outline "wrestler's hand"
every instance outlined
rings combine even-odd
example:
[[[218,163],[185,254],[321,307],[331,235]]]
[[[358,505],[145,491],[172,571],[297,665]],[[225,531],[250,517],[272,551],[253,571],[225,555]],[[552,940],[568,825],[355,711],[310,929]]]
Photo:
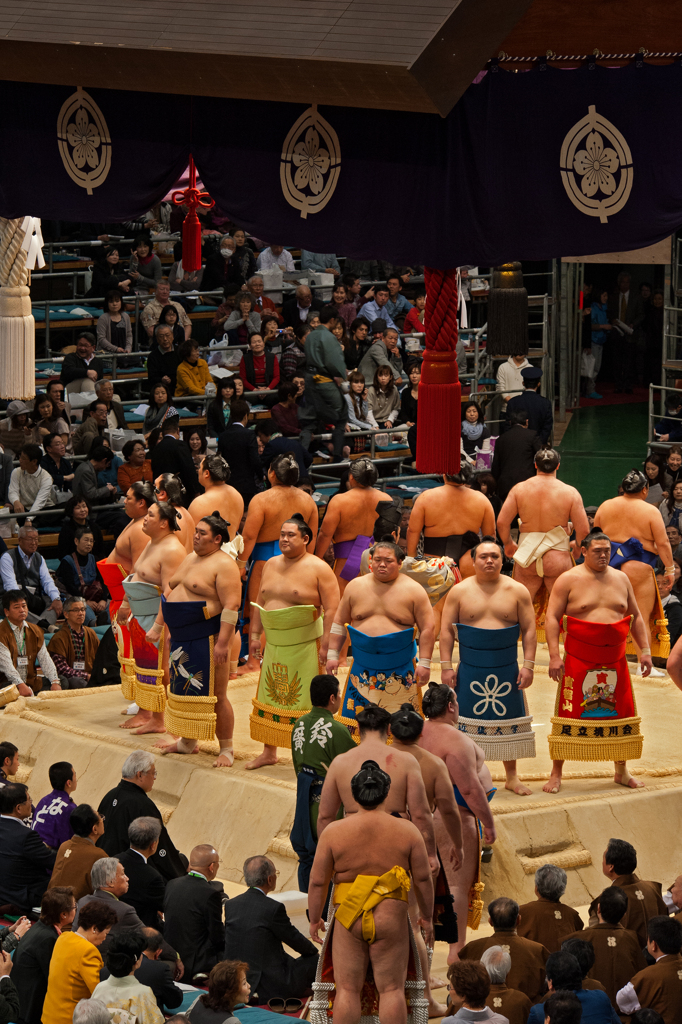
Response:
[[[431,873],[434,878],[436,878],[440,870],[440,862],[437,855],[435,856],[429,856],[428,859]]]
[[[522,667],[517,678],[517,685],[520,690],[526,689],[532,685],[534,678],[534,674],[532,670]]]
[[[261,643],[259,637],[255,638],[250,637],[249,646],[249,652],[250,658],[256,661],[260,661],[262,657]]]
[[[560,655],[554,655],[550,657],[549,668],[549,674],[550,678],[557,682],[560,682],[564,674],[564,664]]]
[[[513,558],[514,554],[518,550],[518,546],[511,538],[504,546],[504,551],[508,558]]]
[[[444,683],[454,690],[456,689],[457,679],[457,667],[450,669],[445,669],[441,670],[441,682]]]
[[[494,827],[490,828],[484,827],[483,830],[483,841],[485,845],[491,845],[495,843],[497,836],[496,830]]]
[[[223,644],[219,641],[214,644],[214,662],[217,664],[226,664],[229,658],[230,648],[230,644]]]
[[[429,947],[433,947],[435,939],[434,935],[433,922],[424,918],[420,917],[418,921],[418,927],[421,929],[425,943]]]
[[[329,652],[326,663],[326,673],[328,674],[337,675],[339,664],[338,652]]]
[[[326,928],[324,920],[321,919],[316,922],[310,922],[309,933],[312,941],[320,945],[323,943],[323,937],[320,936],[320,932],[325,932]]]
[[[454,870],[459,870],[463,862],[463,848],[461,847],[457,848],[453,845],[450,850],[450,857],[449,857],[451,865]]]
[[[416,680],[421,684],[428,684],[431,675],[430,668],[425,666],[417,665],[416,672]]]
[[[147,631],[146,636],[146,640],[150,643],[154,644],[158,644],[161,636],[162,627],[156,623]]]
[[[325,664],[327,660],[328,652],[328,639],[325,643],[324,639],[320,644],[320,647],[318,653],[318,660],[320,665]]]
[[[641,655],[640,660],[641,673],[642,677],[646,677],[650,675],[653,667],[652,659],[651,655]]]

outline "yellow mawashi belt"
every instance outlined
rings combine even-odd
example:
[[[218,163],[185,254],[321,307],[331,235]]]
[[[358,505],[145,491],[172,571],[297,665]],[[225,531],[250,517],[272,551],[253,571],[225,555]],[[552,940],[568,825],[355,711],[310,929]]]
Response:
[[[386,899],[395,899],[407,902],[411,884],[410,877],[402,867],[396,866],[381,876],[358,875],[354,882],[336,884],[334,892],[334,901],[337,906],[335,919],[349,931],[362,914],[362,939],[371,944],[375,941],[376,933],[373,909]]]

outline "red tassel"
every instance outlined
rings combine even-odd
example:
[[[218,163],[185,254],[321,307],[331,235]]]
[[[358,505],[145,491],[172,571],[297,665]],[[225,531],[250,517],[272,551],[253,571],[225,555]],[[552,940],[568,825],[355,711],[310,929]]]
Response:
[[[433,270],[426,267],[427,303],[425,319],[426,342],[419,388],[417,432],[417,467],[420,473],[440,473],[455,474],[459,472],[461,461],[460,449],[461,427],[461,386],[459,382],[456,358],[457,330],[457,289],[456,270]]]
[[[196,189],[196,167],[192,156],[190,154],[189,163],[189,185],[187,189],[177,191],[172,194],[172,202],[176,205],[185,205],[189,208],[183,224],[183,245],[182,262],[183,270],[189,273],[199,270],[201,266],[201,225],[196,212],[198,206],[209,210],[215,205],[215,201],[210,198],[208,193]]]

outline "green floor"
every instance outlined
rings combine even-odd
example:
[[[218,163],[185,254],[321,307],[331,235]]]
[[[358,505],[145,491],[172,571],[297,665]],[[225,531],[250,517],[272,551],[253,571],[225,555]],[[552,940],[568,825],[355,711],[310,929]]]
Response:
[[[560,479],[578,488],[586,505],[598,505],[606,499],[616,496],[618,484],[630,468],[641,467],[646,453],[647,425],[647,404],[639,403],[578,409],[573,415],[559,448],[561,458]]]

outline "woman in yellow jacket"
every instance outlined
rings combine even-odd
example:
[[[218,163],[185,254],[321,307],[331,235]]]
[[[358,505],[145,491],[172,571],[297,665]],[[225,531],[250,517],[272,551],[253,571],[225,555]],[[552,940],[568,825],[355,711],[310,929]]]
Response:
[[[177,371],[175,397],[192,396],[204,396],[206,384],[213,383],[206,360],[199,358],[199,348],[196,342],[190,339],[184,342],[179,348],[178,353],[180,360]]]
[[[93,899],[82,907],[79,914],[79,926],[76,932],[62,932],[56,941],[50,963],[47,992],[43,1006],[42,1019],[43,1024],[72,1024],[74,1008],[80,1000],[89,998],[99,982],[103,961],[98,948],[105,940],[111,927],[116,923],[117,917],[114,909],[103,901]]]

